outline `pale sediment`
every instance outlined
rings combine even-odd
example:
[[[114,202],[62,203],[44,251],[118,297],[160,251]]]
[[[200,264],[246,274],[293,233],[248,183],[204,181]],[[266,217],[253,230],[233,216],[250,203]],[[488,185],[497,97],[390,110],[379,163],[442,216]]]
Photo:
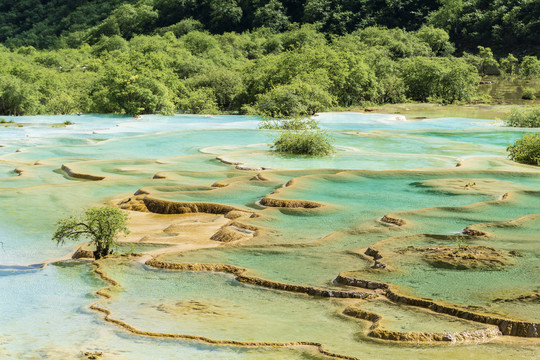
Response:
[[[233,161],[225,159],[224,157],[219,156],[215,158],[221,162],[225,164],[232,165],[238,170],[247,171],[253,171],[270,170],[270,168],[262,167],[252,167],[242,162],[238,161]]]
[[[429,343],[434,342],[450,342],[454,343],[461,342],[484,342],[495,338],[502,334],[496,326],[490,326],[485,329],[454,332],[406,332],[383,329],[381,323],[382,317],[376,314],[359,308],[354,306],[349,306],[344,310],[344,314],[353,317],[369,321],[373,323],[366,336],[383,340],[400,341],[419,343],[425,342]]]
[[[275,191],[268,195],[262,198],[259,202],[261,205],[270,207],[293,208],[298,208],[311,209],[318,208],[323,206],[323,204],[314,201],[306,200],[291,200],[277,199],[270,196],[279,193],[281,189],[276,189]],[[295,183],[293,178],[283,185],[283,188],[291,187]]]
[[[389,284],[373,281],[362,280],[340,274],[335,281],[341,284],[370,289],[384,289],[385,291],[380,293],[390,300],[397,303],[413,306],[425,308],[435,312],[444,314],[471,321],[497,326],[503,335],[523,337],[540,337],[540,323],[513,320],[495,316],[481,314],[451,306],[439,304],[431,300],[421,299],[400,295],[391,289]]]
[[[365,299],[378,296],[371,292],[347,291],[325,289],[309,286],[290,284],[269,280],[247,275],[245,275],[246,269],[231,265],[223,264],[209,264],[187,263],[174,263],[164,262],[152,259],[144,263],[148,266],[156,268],[171,270],[188,271],[226,272],[235,275],[235,279],[240,282],[267,288],[290,292],[301,293],[313,296],[344,298],[356,298]]]
[[[225,214],[225,218],[232,220],[234,220],[243,217],[248,217],[254,214],[254,213],[247,212],[243,211],[233,210]]]
[[[225,225],[218,230],[210,239],[214,241],[218,241],[223,243],[227,243],[246,240],[255,236],[257,229],[253,230],[253,227],[252,227],[232,221]]]
[[[428,342],[426,343],[439,342],[464,343],[477,342],[487,342],[501,335],[501,333],[497,327],[491,327],[483,330],[476,330],[457,332],[443,332],[439,333],[423,332],[402,332],[380,329],[376,329],[369,332],[368,336],[379,339],[384,340],[419,343]]]
[[[155,259],[150,259],[144,264],[156,268],[170,270],[205,272],[222,272],[234,275],[237,281],[257,286],[283,291],[301,293],[312,296],[343,298],[355,298],[366,299],[377,297],[377,293],[366,293],[350,291],[329,290],[306,286],[283,283],[245,275],[247,269],[227,264],[172,263],[159,261]],[[369,329],[367,336],[382,340],[413,342],[471,342],[488,341],[500,335],[499,327],[495,326],[486,329],[457,332],[403,332],[380,329],[381,316],[361,309],[354,306],[349,306],[343,311],[345,315],[360,319],[371,321],[373,324]],[[218,345],[231,345],[255,347],[302,346],[315,346],[321,354],[333,357],[347,359],[356,359],[356,357],[332,353],[325,350],[320,343],[312,342],[291,342],[287,343],[265,342],[247,342],[227,340],[217,340],[194,335],[172,334],[145,331],[137,329],[125,322],[111,318],[112,314],[109,310],[99,307],[96,302],[91,308],[106,314],[105,320],[120,326],[137,335],[167,338],[190,339]],[[101,269],[99,262],[95,262],[96,266],[96,272],[113,286],[119,285],[116,281],[108,277]],[[111,297],[104,288],[97,293],[106,299]],[[389,297],[389,290],[387,286],[385,296]],[[358,282],[348,285],[358,286]],[[377,288],[385,288],[383,285]],[[436,310],[429,308],[433,311],[440,312]],[[367,288],[369,284],[364,283]]]
[[[423,248],[413,247],[408,250],[419,251],[424,254],[424,260],[434,267],[455,269],[460,270],[501,270],[514,264],[510,254],[487,246],[475,246],[470,245],[461,247],[454,247],[440,246]]]
[[[81,246],[73,253],[72,258],[73,259],[94,258],[94,254],[93,251],[84,249],[83,246]]]
[[[153,332],[141,330],[121,320],[114,319],[110,310],[99,306],[100,303],[112,297],[106,290],[119,286],[119,283],[106,275],[98,261],[92,262],[96,267],[94,271],[105,281],[111,285],[97,291],[96,294],[103,298],[90,306],[90,309],[105,314],[104,320],[115,325],[119,326],[133,334],[142,336],[162,338],[191,340],[198,341],[214,345],[249,347],[313,347],[321,354],[333,358],[351,360],[359,360],[358,357],[351,356],[335,353],[327,350],[322,343],[309,341],[275,342],[256,342],[229,340],[223,340],[194,335]],[[241,268],[234,267],[229,265],[188,264],[185,270],[196,271],[223,271],[228,268],[233,273]],[[176,265],[185,265],[183,264],[173,264]],[[212,270],[214,269],[222,269],[220,270]]]

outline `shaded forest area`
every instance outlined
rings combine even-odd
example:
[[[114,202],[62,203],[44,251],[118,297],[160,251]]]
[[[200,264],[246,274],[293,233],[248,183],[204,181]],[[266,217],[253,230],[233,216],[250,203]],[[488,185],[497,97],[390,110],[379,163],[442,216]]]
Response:
[[[178,25],[182,20],[191,19],[198,21],[195,28],[217,34],[228,32],[242,32],[262,27],[283,31],[291,24],[315,24],[318,30],[328,35],[343,35],[371,26],[380,26],[415,31],[424,25],[429,25],[446,30],[459,51],[474,51],[478,45],[492,48],[496,54],[538,55],[540,47],[540,2],[533,0],[441,0],[437,1],[399,0],[164,0],[4,0],[0,5],[0,41],[8,46],[33,46],[39,49],[70,45],[83,41],[95,41],[101,35],[119,35],[127,39],[135,34],[151,34],[164,31],[168,26],[173,32],[182,32],[187,30],[185,25]],[[116,22],[111,20],[111,15],[116,18]]]

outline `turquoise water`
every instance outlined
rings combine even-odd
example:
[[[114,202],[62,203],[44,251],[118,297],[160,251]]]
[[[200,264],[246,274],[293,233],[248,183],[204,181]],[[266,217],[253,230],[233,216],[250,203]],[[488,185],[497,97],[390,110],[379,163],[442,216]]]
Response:
[[[504,128],[498,121],[460,118],[405,120],[395,115],[343,113],[319,114],[321,125],[335,138],[336,154],[318,158],[279,155],[268,151],[273,132],[257,130],[257,117],[231,116],[146,116],[139,120],[127,117],[97,115],[17,117],[9,118],[25,126],[0,127],[0,314],[0,359],[79,358],[84,351],[102,351],[105,359],[318,358],[315,348],[250,348],[210,345],[195,341],[152,338],[134,335],[106,321],[88,306],[101,299],[93,293],[106,285],[87,263],[69,262],[40,268],[41,263],[68,255],[77,243],[58,247],[50,240],[57,219],[85,208],[128,197],[141,189],[157,199],[195,203],[206,202],[231,205],[259,216],[236,221],[259,228],[254,237],[232,245],[203,240],[208,249],[180,248],[161,256],[162,261],[230,264],[246,268],[247,274],[274,281],[326,288],[343,289],[333,281],[340,272],[351,271],[358,277],[390,282],[404,293],[465,306],[469,305],[510,318],[539,321],[540,306],[533,300],[540,290],[538,280],[540,253],[538,219],[540,212],[540,170],[507,162],[505,148],[524,133],[520,130]],[[491,359],[497,356],[524,359],[540,358],[538,339],[499,338],[486,344],[412,345],[374,341],[366,335],[371,323],[345,316],[343,310],[359,301],[311,297],[238,283],[232,275],[220,273],[184,273],[151,269],[136,262],[108,260],[104,270],[121,284],[102,305],[113,312],[113,316],[141,330],[210,337],[214,339],[275,342],[317,341],[333,352],[364,358],[391,359],[429,359],[448,358]],[[486,237],[469,239],[469,245],[490,246],[504,252],[519,251],[511,266],[495,271],[464,271],[435,268],[417,256],[404,255],[399,249],[456,244],[440,235],[453,235],[471,225],[490,234]],[[401,331],[458,331],[482,328],[479,324],[437,316],[418,309],[397,306],[380,299],[364,302],[360,307],[383,316],[385,329]],[[258,203],[265,195],[280,200],[315,201],[322,206],[316,209],[264,207]],[[383,250],[389,270],[371,270],[372,260],[362,255],[368,246]],[[388,226],[379,221],[386,214],[407,220],[405,227]],[[60,168],[65,165],[75,174],[105,178],[99,182],[72,177]],[[159,247],[126,244],[123,251],[156,251]],[[216,158],[253,168],[247,172]],[[69,119],[74,125],[60,125]]]

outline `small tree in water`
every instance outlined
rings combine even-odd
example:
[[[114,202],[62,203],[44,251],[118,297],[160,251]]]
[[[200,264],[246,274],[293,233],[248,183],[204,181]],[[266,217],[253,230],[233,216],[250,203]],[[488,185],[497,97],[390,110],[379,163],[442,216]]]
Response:
[[[86,209],[84,212],[77,216],[71,216],[57,221],[57,228],[52,238],[58,244],[64,244],[65,240],[70,240],[77,241],[82,238],[87,238],[96,248],[94,255],[95,259],[99,259],[107,255],[112,254],[113,248],[117,246],[117,238],[120,233],[128,234],[129,232],[126,226],[127,215],[117,208],[108,207],[99,207]]]

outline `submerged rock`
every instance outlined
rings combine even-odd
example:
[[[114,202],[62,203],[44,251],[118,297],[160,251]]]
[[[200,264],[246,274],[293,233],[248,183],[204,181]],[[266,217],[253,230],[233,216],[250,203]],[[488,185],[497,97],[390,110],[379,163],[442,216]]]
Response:
[[[415,248],[415,250],[424,252],[424,260],[434,267],[461,270],[501,270],[515,263],[508,254],[504,252],[491,247],[483,246],[449,247],[442,246],[437,247],[423,248]]]
[[[91,360],[95,360],[99,359],[103,357],[103,353],[101,352],[84,352],[83,356],[84,356],[85,359]]]

